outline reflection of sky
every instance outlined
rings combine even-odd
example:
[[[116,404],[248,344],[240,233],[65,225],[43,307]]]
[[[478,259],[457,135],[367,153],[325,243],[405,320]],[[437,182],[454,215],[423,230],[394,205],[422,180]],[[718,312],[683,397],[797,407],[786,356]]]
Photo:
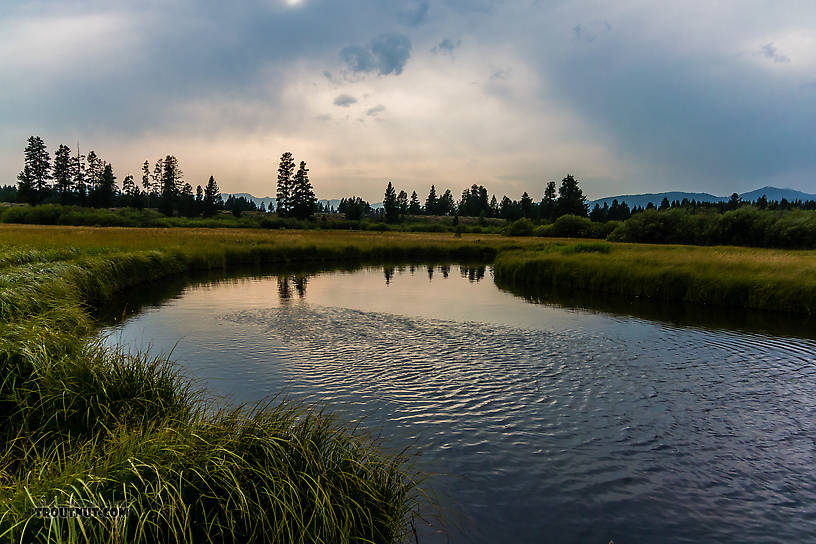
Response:
[[[118,327],[107,328],[103,333],[110,334],[109,341],[137,350],[149,349],[152,354],[171,354],[189,376],[195,376],[200,384],[236,399],[246,400],[247,380],[252,381],[252,375],[263,374],[264,395],[287,390],[289,380],[297,378],[286,373],[286,362],[291,353],[285,345],[251,326],[222,319],[223,315],[238,311],[276,308],[283,304],[305,304],[411,317],[501,325],[546,331],[558,331],[582,329],[626,331],[631,338],[655,327],[643,321],[622,319],[584,311],[532,304],[496,288],[490,269],[453,266],[434,266],[429,274],[428,266],[404,267],[369,268],[353,272],[333,271],[315,275],[234,279],[186,288],[180,295],[156,307],[147,308]],[[262,368],[271,361],[276,362],[278,372],[270,377]],[[223,373],[226,359],[235,372]],[[625,327],[626,322],[639,322],[640,327]],[[302,287],[303,297],[298,295],[298,282]],[[229,357],[234,350],[240,357]]]
[[[779,534],[794,543],[813,528],[815,498],[810,415],[814,413],[814,342],[727,331],[712,331],[530,303],[497,289],[488,270],[436,266],[430,279],[427,267],[405,267],[293,276],[240,279],[187,288],[180,296],[138,314],[110,332],[109,340],[167,353],[199,384],[237,403],[254,403],[278,394],[325,404],[341,418],[382,434],[385,446],[399,450],[410,444],[448,509],[459,510],[471,535],[455,542],[496,542],[512,524],[517,542],[604,542],[609,540],[654,541],[732,541],[749,526],[749,536]],[[448,542],[438,535],[427,535],[423,542]]]

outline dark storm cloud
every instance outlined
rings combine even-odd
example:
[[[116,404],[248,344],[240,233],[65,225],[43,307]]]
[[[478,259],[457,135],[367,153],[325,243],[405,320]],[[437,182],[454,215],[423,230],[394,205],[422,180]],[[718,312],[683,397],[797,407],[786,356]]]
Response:
[[[281,0],[253,0],[228,4],[214,0],[188,0],[131,2],[104,0],[5,1],[0,9],[0,146],[17,149],[29,134],[72,134],[97,130],[123,140],[144,135],[192,134],[228,130],[238,134],[269,131],[282,126],[279,117],[287,112],[287,89],[298,89],[304,119],[326,114],[313,104],[325,105],[340,96],[359,97],[372,93],[360,109],[373,118],[382,100],[396,119],[402,112],[379,92],[403,92],[419,104],[501,97],[503,106],[533,127],[548,126],[552,117],[581,128],[561,133],[552,141],[507,143],[537,149],[563,144],[570,148],[600,149],[632,170],[623,176],[610,164],[593,164],[600,177],[621,178],[621,183],[708,190],[723,193],[747,188],[782,174],[797,172],[813,186],[816,175],[816,79],[812,37],[816,31],[816,4],[780,0],[773,10],[764,0],[735,0],[714,4],[701,0],[659,5],[625,0],[615,3],[550,0],[516,2],[497,0],[304,0],[292,6]],[[437,94],[449,81],[431,67],[453,51],[448,63],[480,93],[452,98]],[[414,117],[430,126],[468,122],[451,115],[427,114],[419,105]],[[456,146],[463,153],[478,153],[475,136],[464,130]],[[311,103],[302,89],[323,93]],[[12,178],[19,165],[3,167]],[[455,36],[468,40],[461,52]],[[500,118],[484,117],[485,124],[501,122]],[[477,107],[475,117],[488,114]]]
[[[582,44],[566,50],[559,62],[548,67],[559,100],[567,104],[624,156],[642,163],[653,173],[650,179],[645,171],[643,184],[669,184],[679,187],[708,188],[715,193],[747,188],[796,172],[816,172],[816,139],[812,137],[813,123],[816,118],[816,99],[787,77],[760,73],[760,67],[726,54],[713,52],[704,57],[694,57],[667,47],[645,47],[620,38],[616,41],[607,40],[600,46]],[[763,56],[781,63],[777,50],[763,48]]]
[[[5,125],[47,126],[69,130],[91,126],[116,132],[141,132],[174,122],[181,113],[178,104],[226,95],[275,104],[283,83],[291,81],[288,65],[304,60],[324,63],[325,68],[333,67],[338,49],[372,34],[371,29],[381,29],[382,35],[355,56],[355,69],[383,74],[400,74],[412,50],[410,41],[405,35],[382,33],[396,23],[394,5],[376,0],[356,0],[351,7],[331,0],[305,0],[297,6],[287,6],[283,0],[257,0],[230,5],[215,1],[197,2],[191,0],[145,3],[55,0],[35,4],[22,2],[5,4],[0,30],[10,40],[11,30],[31,26],[32,31],[60,36],[67,26],[77,26],[77,37],[67,61],[61,43],[46,57],[30,62],[16,62],[13,71],[0,59],[4,83],[0,92],[0,113]],[[96,24],[111,26],[97,37],[91,33],[84,40],[80,33]],[[34,46],[51,38],[35,36],[27,37]],[[23,49],[13,55],[23,59],[29,54]],[[255,123],[259,121],[250,116],[240,122]]]
[[[340,52],[340,56],[352,72],[365,73],[375,72],[381,75],[392,74],[397,75],[401,74],[406,63],[411,55],[412,45],[410,39],[403,34],[393,33],[378,36],[367,46],[354,45],[343,48]]]

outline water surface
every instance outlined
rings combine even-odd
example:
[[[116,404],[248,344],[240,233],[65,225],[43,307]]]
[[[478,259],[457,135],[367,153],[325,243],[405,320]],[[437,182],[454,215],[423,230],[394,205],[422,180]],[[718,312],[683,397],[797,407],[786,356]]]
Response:
[[[816,341],[807,338],[807,328],[769,317],[758,327],[741,312],[730,331],[728,315],[698,323],[692,318],[656,320],[554,304],[536,304],[498,289],[484,266],[391,266],[348,271],[260,276],[171,287],[141,311],[104,331],[112,342],[173,354],[188,376],[231,402],[253,403],[276,394],[327,404],[344,419],[358,422],[381,437],[386,448],[411,446],[418,469],[428,472],[445,520],[433,515],[418,527],[423,542],[494,542],[511,538],[513,542],[791,542],[816,541],[816,374]]]

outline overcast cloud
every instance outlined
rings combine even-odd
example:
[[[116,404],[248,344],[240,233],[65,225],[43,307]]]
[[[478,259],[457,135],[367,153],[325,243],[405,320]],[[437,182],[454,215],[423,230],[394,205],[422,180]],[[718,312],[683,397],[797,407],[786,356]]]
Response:
[[[546,181],[574,173],[591,196],[674,189],[730,194],[769,184],[816,191],[816,4],[790,1],[652,2],[450,0],[424,1],[348,0],[256,0],[230,5],[214,0],[133,2],[63,0],[32,2],[5,1],[0,9],[0,184],[12,183],[21,166],[24,142],[31,133],[43,136],[51,149],[62,143],[93,150],[112,163],[119,177],[138,173],[141,162],[170,153],[178,155],[188,181],[199,185],[212,173],[226,191],[272,195],[278,156],[288,150],[307,162],[320,198],[354,194],[379,201],[386,180],[424,195],[431,183],[459,191],[472,183],[486,184],[491,191],[516,197],[524,190],[540,197]]]

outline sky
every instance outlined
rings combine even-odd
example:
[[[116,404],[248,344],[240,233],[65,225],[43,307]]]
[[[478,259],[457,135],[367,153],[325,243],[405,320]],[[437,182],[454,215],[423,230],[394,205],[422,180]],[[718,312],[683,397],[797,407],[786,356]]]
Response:
[[[381,200],[386,182],[424,197],[432,183],[458,194],[473,183],[485,185],[492,194],[540,198],[547,182],[573,173],[589,197],[670,190],[701,191],[724,195],[770,185],[816,192],[816,2],[775,0],[594,1],[502,0],[247,0],[239,2],[176,0],[118,1],[114,0],[2,1],[0,10],[0,184],[15,182],[27,136],[40,135],[52,151],[61,143],[95,152],[111,164],[120,180],[129,173],[139,178],[142,162],[176,154],[187,181],[195,187],[214,175],[223,191],[274,196],[277,161],[285,150],[307,163],[319,199],[359,195],[373,202]]]

